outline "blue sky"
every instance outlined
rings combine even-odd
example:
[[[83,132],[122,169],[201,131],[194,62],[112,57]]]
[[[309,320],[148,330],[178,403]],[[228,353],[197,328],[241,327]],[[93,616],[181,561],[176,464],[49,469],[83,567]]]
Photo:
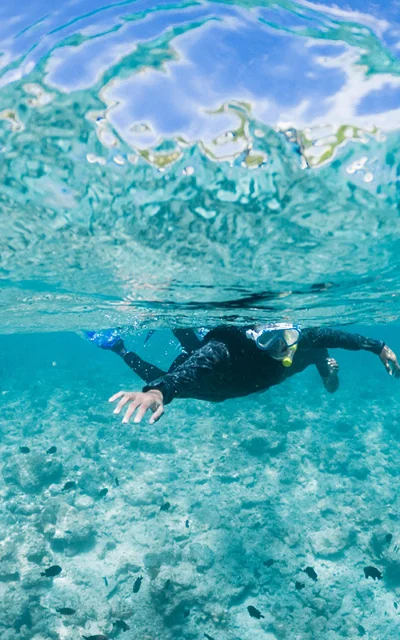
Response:
[[[69,93],[96,87],[107,106],[106,118],[128,143],[153,144],[156,139],[181,135],[190,139],[206,139],[215,135],[229,120],[229,116],[219,117],[218,122],[208,114],[230,100],[246,101],[260,120],[275,125],[282,121],[292,123],[295,127],[320,126],[328,122],[397,128],[400,122],[400,24],[393,21],[395,3],[369,4],[359,2],[327,4],[306,2],[278,7],[254,3],[251,9],[221,2],[151,3],[146,0],[110,4],[102,0],[88,0],[60,3],[54,11],[54,2],[29,3],[24,0],[17,7],[4,2],[0,9],[0,62],[5,72],[0,80],[0,86],[27,76],[40,60],[46,59],[44,83],[51,89]],[[144,135],[133,131],[145,123],[150,131]],[[112,82],[102,80],[109,69],[113,69]],[[366,52],[370,69],[359,64]],[[376,62],[380,66],[378,74],[372,68]]]

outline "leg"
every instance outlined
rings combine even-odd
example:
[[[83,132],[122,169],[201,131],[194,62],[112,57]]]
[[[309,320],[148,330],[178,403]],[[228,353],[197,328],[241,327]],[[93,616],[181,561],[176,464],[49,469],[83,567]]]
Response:
[[[151,382],[156,379],[166,374],[166,372],[140,358],[136,353],[127,351],[125,347],[122,338],[110,349],[124,359],[124,362],[140,377],[147,383]]]
[[[161,376],[165,375],[164,371],[140,358],[137,354],[126,350],[123,340],[119,334],[117,329],[112,329],[100,332],[86,332],[86,338],[101,348],[106,350],[110,350],[120,356],[129,367],[140,377],[147,383],[151,382]]]
[[[193,329],[174,329],[173,333],[180,343],[183,349],[189,354],[200,347],[203,341],[198,337]]]
[[[121,356],[126,364],[140,377],[147,383],[149,383],[160,377],[165,375],[166,372],[158,368],[158,367],[147,362],[142,359],[135,353],[127,351]]]
[[[177,357],[173,362],[169,368],[168,372],[172,372],[188,358],[191,354],[194,351],[201,347],[203,343],[202,339],[197,336],[194,330],[190,329],[174,329],[173,332],[174,336],[178,339],[181,345],[183,351]]]

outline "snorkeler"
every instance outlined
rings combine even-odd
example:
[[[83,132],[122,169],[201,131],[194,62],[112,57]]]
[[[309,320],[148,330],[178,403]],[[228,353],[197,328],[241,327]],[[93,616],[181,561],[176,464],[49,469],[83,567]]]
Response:
[[[134,422],[139,423],[148,410],[152,411],[151,424],[157,421],[164,413],[164,405],[169,403],[175,398],[196,398],[215,402],[263,391],[306,369],[310,365],[316,366],[326,389],[330,392],[336,391],[339,385],[338,364],[328,353],[328,348],[341,348],[354,351],[359,350],[369,351],[379,356],[389,374],[400,378],[400,368],[395,354],[384,342],[338,330],[323,328],[302,328],[294,324],[269,324],[243,328],[227,326],[213,329],[202,338],[198,347],[189,352],[180,355],[166,373],[146,363],[141,377],[147,381],[141,392],[120,391],[110,398],[110,402],[119,401],[114,411],[117,415],[129,403],[122,422],[127,423],[136,410]],[[120,353],[124,359],[129,355]],[[148,380],[154,373],[155,379]]]

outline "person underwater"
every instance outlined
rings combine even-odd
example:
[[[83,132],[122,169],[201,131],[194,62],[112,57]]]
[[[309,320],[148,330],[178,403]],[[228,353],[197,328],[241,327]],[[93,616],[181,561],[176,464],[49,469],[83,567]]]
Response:
[[[246,327],[222,326],[209,330],[175,329],[174,334],[182,346],[182,351],[166,372],[140,358],[137,354],[127,351],[122,339],[115,330],[101,333],[89,332],[85,335],[102,349],[110,349],[119,355],[146,383],[141,391],[120,391],[109,398],[110,402],[118,401],[113,413],[118,414],[126,407],[122,423],[127,423],[135,412],[134,423],[140,423],[147,411],[151,411],[150,424],[155,422],[164,414],[164,407],[175,398],[193,398],[216,402],[264,391],[303,371],[312,364],[316,366],[326,390],[332,394],[339,388],[338,363],[329,354],[328,349],[365,350],[378,355],[388,373],[396,378],[400,377],[400,367],[395,354],[384,342],[339,330],[319,327],[302,329],[299,324],[283,323],[271,323]]]

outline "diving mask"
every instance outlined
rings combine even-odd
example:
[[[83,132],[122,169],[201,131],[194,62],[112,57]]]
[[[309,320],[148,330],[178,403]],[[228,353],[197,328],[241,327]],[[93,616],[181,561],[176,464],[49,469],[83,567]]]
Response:
[[[297,347],[301,332],[300,326],[296,324],[290,324],[281,323],[262,327],[258,330],[248,330],[246,333],[247,337],[253,339],[260,350],[267,351],[272,358],[282,361],[282,364],[287,367],[291,366]]]

